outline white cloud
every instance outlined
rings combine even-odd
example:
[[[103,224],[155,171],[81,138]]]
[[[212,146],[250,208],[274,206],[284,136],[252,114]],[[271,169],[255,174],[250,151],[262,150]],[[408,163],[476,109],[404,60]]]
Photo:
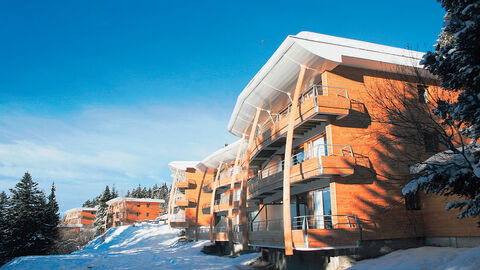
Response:
[[[100,193],[106,185],[114,184],[119,188],[125,190],[139,184],[148,186],[165,181],[170,182],[170,174],[167,163],[174,160],[199,160],[235,138],[225,130],[231,108],[206,108],[194,105],[173,107],[163,104],[138,107],[86,107],[80,112],[54,116],[34,115],[16,110],[0,110],[0,191],[13,187],[11,183],[20,179],[27,170],[47,191],[52,181],[56,182],[58,195],[62,210],[72,207]]]

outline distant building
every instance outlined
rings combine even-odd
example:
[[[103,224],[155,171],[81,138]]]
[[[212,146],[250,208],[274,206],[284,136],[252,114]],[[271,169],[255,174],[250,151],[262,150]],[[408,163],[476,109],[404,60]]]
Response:
[[[76,208],[66,211],[66,216],[64,220],[64,225],[68,227],[71,226],[71,227],[75,227],[92,226],[96,216],[97,210],[96,208],[88,208],[82,207],[80,208]]]
[[[137,221],[154,220],[165,212],[164,207],[165,201],[162,199],[138,198],[134,198],[118,197],[107,202],[108,207],[107,214],[107,219],[105,225],[106,229],[112,227],[116,227],[124,225],[130,225]]]

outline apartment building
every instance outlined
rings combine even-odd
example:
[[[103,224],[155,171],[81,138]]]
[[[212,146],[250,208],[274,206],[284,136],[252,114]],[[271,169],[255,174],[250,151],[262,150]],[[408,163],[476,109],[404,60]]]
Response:
[[[321,258],[345,254],[363,257],[374,257],[397,249],[428,245],[470,247],[480,245],[480,232],[474,219],[457,219],[458,210],[445,211],[446,197],[421,194],[403,196],[402,189],[410,180],[409,165],[399,162],[403,153],[414,153],[419,160],[424,160],[438,152],[435,141],[425,136],[413,145],[403,145],[400,140],[388,146],[384,140],[394,140],[385,131],[392,128],[389,122],[381,122],[371,117],[383,113],[379,100],[388,101],[388,94],[395,87],[415,88],[415,94],[410,97],[415,101],[426,103],[433,92],[442,94],[437,80],[419,65],[424,53],[371,43],[301,31],[298,35],[288,36],[267,62],[240,93],[228,124],[228,131],[241,139],[235,143],[218,150],[200,162],[191,165],[191,171],[209,173],[211,181],[203,182],[204,193],[210,193],[211,199],[201,204],[203,213],[210,216],[210,239],[215,242],[242,243],[243,249],[260,248],[276,261],[285,256],[315,263]]]
[[[371,114],[380,110],[372,96],[380,96],[393,85],[418,84],[419,90],[436,86],[438,82],[418,65],[424,53],[308,32],[301,32],[286,39],[240,94],[228,125],[228,131],[239,137],[248,139],[248,146],[243,158],[243,169],[255,174],[244,175],[240,203],[241,222],[248,225],[242,227],[244,249],[250,246],[283,251],[287,255],[325,250],[379,253],[382,247],[386,250],[424,245],[425,241],[439,244],[455,241],[467,246],[478,240],[480,233],[473,219],[458,220],[455,211],[445,212],[442,197],[419,195],[421,203],[414,207],[402,196],[401,189],[409,180],[398,176],[409,175],[409,167],[395,163],[394,153],[381,144],[384,126],[372,120]],[[246,202],[257,204],[260,210],[250,213],[246,207]],[[417,154],[426,158],[434,153],[425,151]]]
[[[92,208],[80,207],[81,208],[76,208],[68,210],[64,213],[66,214],[63,224],[68,227],[68,226],[72,226],[79,227],[88,226],[86,227],[92,226],[96,216],[97,210],[96,208]]]
[[[136,222],[150,220],[154,220],[165,212],[165,200],[161,199],[139,198],[117,197],[117,198],[107,201],[107,216],[105,224],[105,229],[126,225],[130,225]]]
[[[173,180],[170,193],[168,212],[168,221],[171,227],[181,228],[185,229],[188,236],[193,239],[205,238],[209,236],[210,218],[210,214],[202,212],[202,205],[209,204],[211,200],[211,195],[203,190],[207,186],[211,183],[214,174],[210,171],[202,171],[197,169],[198,161],[173,161],[168,164],[172,172],[172,176]]]

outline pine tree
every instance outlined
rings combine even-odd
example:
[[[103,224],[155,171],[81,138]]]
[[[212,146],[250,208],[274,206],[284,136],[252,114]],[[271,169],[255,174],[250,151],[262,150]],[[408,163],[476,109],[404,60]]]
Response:
[[[111,196],[110,190],[108,185],[107,185],[103,193],[100,197],[97,206],[97,212],[96,217],[94,222],[94,226],[96,230],[96,234],[98,235],[104,232],[104,230],[106,222],[108,222],[107,217],[108,204],[107,206],[106,202],[110,200],[112,195]]]
[[[455,102],[441,101],[433,112],[442,119],[444,125],[455,126],[458,130],[459,135],[470,139],[470,143],[464,141],[460,147],[449,144],[449,151],[444,152],[440,160],[429,162],[419,172],[420,176],[408,184],[403,193],[414,191],[419,187],[428,192],[449,196],[459,196],[463,197],[461,201],[455,201],[447,204],[447,209],[457,208],[461,210],[459,218],[480,216],[480,145],[476,143],[480,136],[480,2],[476,0],[457,1],[453,0],[441,0],[442,6],[446,9],[445,24],[434,52],[428,52],[424,57],[423,63],[425,68],[440,79],[441,86],[447,90],[459,94]]]
[[[9,199],[6,193],[3,190],[0,194],[0,266],[7,261],[10,256],[8,249],[10,245],[9,241],[11,237],[10,222],[10,216]]]
[[[47,206],[45,210],[45,217],[44,226],[45,224],[46,245],[50,247],[50,250],[53,250],[53,246],[55,241],[58,237],[58,225],[60,221],[59,211],[59,207],[57,202],[55,193],[56,189],[54,183],[52,183],[51,192],[48,198]]]
[[[10,242],[8,247],[13,257],[28,255],[44,254],[48,251],[48,247],[46,239],[44,222],[45,210],[47,203],[44,193],[38,189],[38,183],[33,181],[29,173],[25,173],[21,181],[16,184],[15,188],[10,189],[11,194],[10,207],[12,215],[10,219],[11,235]]]

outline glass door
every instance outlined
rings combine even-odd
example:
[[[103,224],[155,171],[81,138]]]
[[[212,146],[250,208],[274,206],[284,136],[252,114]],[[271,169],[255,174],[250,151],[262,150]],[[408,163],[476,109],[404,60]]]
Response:
[[[331,188],[327,187],[319,190],[312,191],[313,195],[313,201],[314,209],[313,213],[314,217],[312,219],[312,228],[319,229],[332,229],[332,220],[331,213],[332,215],[331,206],[330,189]]]

